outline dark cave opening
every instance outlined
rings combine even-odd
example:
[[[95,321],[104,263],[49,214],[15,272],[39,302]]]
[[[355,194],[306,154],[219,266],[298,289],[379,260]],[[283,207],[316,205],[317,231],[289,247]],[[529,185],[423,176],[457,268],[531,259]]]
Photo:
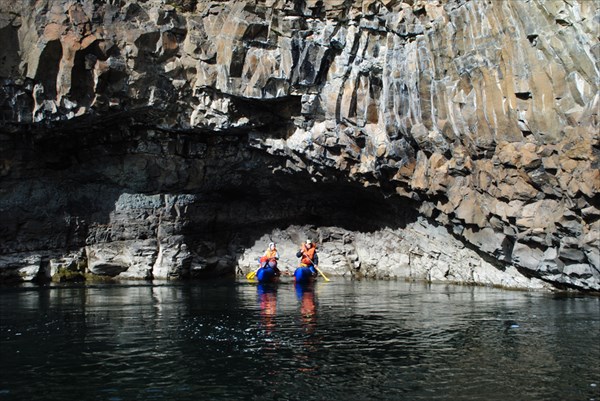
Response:
[[[248,146],[246,135],[224,136],[186,132],[172,133],[119,126],[81,132],[76,130],[47,132],[35,135],[15,136],[13,145],[19,163],[28,169],[13,169],[3,180],[12,193],[0,202],[1,206],[16,211],[4,221],[6,228],[0,236],[3,245],[0,251],[7,253],[43,248],[72,249],[100,241],[110,241],[158,236],[158,225],[151,217],[174,222],[174,235],[182,235],[193,244],[210,238],[224,244],[233,236],[245,238],[247,242],[269,230],[290,225],[335,226],[354,231],[368,232],[387,227],[397,228],[417,218],[416,206],[407,201],[385,199],[379,188],[367,187],[340,179],[336,182],[316,182],[306,173],[282,173],[286,160]],[[186,204],[176,211],[168,205],[170,198]],[[26,232],[22,223],[36,221],[44,224],[29,224]],[[201,147],[201,152],[189,150]],[[17,209],[15,205],[28,205]]]

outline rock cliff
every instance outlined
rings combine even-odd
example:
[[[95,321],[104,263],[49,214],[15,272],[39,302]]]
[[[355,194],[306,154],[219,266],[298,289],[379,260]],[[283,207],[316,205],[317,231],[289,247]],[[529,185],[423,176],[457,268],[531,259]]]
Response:
[[[307,236],[318,242],[322,269],[332,274],[485,284],[522,288],[570,288],[600,291],[600,184],[598,127],[600,46],[598,39],[600,8],[596,2],[581,0],[470,1],[466,0],[296,0],[215,1],[191,0],[27,0],[18,2],[0,0],[0,112],[0,273],[4,279],[62,278],[68,273],[126,278],[171,278],[200,277],[251,270],[270,239],[279,243],[285,265],[295,264],[295,248]]]

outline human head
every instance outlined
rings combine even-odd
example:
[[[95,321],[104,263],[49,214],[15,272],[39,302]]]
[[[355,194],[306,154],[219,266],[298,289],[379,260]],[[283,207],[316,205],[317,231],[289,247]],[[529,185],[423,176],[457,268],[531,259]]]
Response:
[[[275,249],[275,247],[276,247],[274,242],[270,242],[269,245],[269,249]]]
[[[312,248],[312,241],[309,239],[307,239],[306,242],[306,247],[310,248],[311,246]]]

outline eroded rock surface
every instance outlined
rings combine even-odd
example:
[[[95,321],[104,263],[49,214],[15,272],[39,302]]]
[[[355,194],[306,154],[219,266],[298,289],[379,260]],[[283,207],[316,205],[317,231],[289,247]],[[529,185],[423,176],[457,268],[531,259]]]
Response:
[[[250,268],[266,237],[289,245],[306,233],[321,239],[324,266],[338,274],[418,278],[534,288],[548,285],[600,291],[600,183],[598,129],[599,5],[590,1],[537,0],[504,2],[415,0],[296,1],[83,1],[47,0],[15,2],[2,0],[0,10],[0,79],[1,130],[0,135],[0,272],[26,279],[54,274],[57,269],[76,269],[98,275],[144,278],[203,276]]]

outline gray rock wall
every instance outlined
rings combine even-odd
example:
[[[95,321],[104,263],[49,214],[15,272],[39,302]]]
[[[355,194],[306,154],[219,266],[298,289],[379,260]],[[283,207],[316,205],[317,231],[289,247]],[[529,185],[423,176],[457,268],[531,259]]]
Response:
[[[0,38],[5,45],[0,58],[0,150],[1,272],[26,279],[51,274],[60,266],[103,275],[144,278],[200,276],[250,268],[256,240],[291,226],[336,230],[357,249],[350,251],[344,241],[324,241],[322,251],[332,272],[382,277],[407,277],[536,288],[538,279],[555,286],[600,291],[600,237],[598,113],[599,5],[589,1],[406,1],[384,0],[305,2],[274,0],[251,2],[124,0],[106,2],[50,0],[16,2],[1,0],[0,5]],[[421,241],[406,235],[417,224],[446,246],[441,254],[434,241]],[[377,258],[369,252],[379,240],[393,244]]]

